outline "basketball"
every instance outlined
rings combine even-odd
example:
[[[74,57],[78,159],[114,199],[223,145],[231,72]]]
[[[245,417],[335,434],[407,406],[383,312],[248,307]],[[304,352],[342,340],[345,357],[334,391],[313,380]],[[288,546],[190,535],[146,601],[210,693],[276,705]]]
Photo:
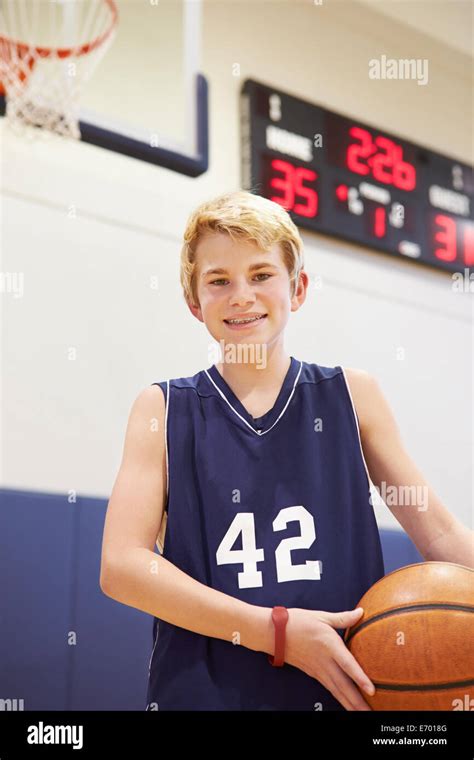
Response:
[[[363,595],[358,604],[365,611],[357,624],[347,629],[344,638],[346,645],[376,688],[374,696],[363,695],[372,710],[469,710],[474,708],[474,571],[462,565],[444,562],[424,562],[403,567],[388,574],[376,583]]]

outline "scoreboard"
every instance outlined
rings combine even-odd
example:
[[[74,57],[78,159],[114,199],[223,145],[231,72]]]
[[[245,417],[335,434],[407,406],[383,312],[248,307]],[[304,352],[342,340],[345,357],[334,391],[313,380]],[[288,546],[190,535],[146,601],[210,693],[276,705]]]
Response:
[[[281,204],[286,209],[297,226],[353,242],[422,264],[452,272],[474,271],[474,228],[473,205],[474,175],[472,167],[361,122],[254,81],[246,79],[241,92],[242,187]]]

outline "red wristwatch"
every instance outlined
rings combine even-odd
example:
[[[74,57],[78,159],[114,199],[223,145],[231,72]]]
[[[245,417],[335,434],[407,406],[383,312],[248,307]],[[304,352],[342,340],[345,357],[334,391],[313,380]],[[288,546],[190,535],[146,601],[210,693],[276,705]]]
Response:
[[[272,610],[272,618],[275,628],[275,652],[274,656],[268,655],[269,662],[274,666],[280,667],[284,665],[285,661],[284,657],[285,647],[285,630],[289,615],[287,609],[282,606],[275,606]]]

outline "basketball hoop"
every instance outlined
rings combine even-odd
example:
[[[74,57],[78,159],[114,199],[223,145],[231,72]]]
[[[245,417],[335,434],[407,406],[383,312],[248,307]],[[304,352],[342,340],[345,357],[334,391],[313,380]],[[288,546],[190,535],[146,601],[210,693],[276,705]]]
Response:
[[[39,127],[63,136],[80,139],[79,118],[79,98],[84,84],[88,80],[112,41],[116,30],[118,15],[115,0],[0,0],[0,93],[5,95],[7,121],[23,133],[26,127]]]

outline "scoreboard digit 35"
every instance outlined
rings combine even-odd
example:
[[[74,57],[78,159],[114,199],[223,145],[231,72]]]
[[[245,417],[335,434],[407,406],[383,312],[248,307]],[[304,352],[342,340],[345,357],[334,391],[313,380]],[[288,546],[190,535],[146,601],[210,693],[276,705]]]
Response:
[[[279,203],[287,210],[297,226],[353,242],[403,258],[451,272],[464,273],[474,271],[473,168],[467,165],[368,125],[251,80],[246,80],[241,89],[242,187]]]

